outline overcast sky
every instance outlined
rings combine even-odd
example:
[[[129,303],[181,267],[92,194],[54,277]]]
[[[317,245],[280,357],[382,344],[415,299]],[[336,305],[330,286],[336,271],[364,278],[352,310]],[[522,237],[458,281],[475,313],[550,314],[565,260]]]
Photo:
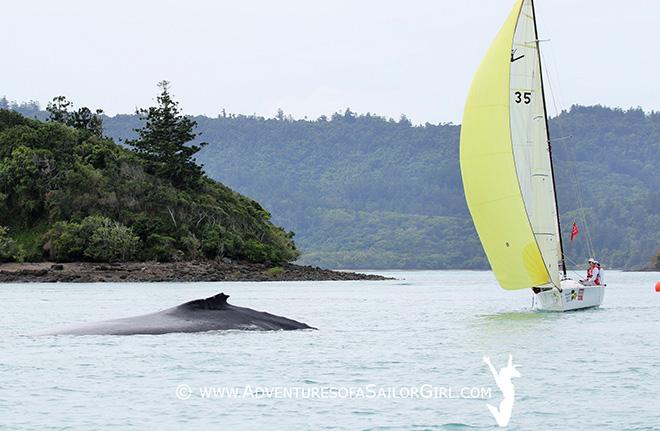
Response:
[[[76,0],[41,1],[25,0],[2,2],[2,48],[0,52],[0,94],[17,101],[37,100],[44,106],[54,95],[65,95],[79,105],[102,108],[109,114],[134,112],[135,107],[153,104],[158,80],[167,79],[186,113],[216,116],[223,107],[229,112],[273,116],[279,107],[297,118],[307,116],[313,118],[349,107],[356,112],[370,112],[398,118],[403,112],[416,123],[460,122],[465,98],[473,72],[513,4],[513,0],[281,0],[277,1],[235,0],[116,0],[103,2]],[[658,49],[660,38],[660,2],[651,0],[536,0],[540,37],[552,40],[543,45],[546,63],[563,107],[578,103],[660,110],[660,57]]]

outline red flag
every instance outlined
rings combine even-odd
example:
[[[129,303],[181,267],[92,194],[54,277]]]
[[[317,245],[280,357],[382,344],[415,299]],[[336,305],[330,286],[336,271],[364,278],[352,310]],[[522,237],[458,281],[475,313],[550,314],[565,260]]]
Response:
[[[577,235],[578,235],[579,231],[577,226],[575,222],[574,221],[571,234],[570,239],[572,242]]]

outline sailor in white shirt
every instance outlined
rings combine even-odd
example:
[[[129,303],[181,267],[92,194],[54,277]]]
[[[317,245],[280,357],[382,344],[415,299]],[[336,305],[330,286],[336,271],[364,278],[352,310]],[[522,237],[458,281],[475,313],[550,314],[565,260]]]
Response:
[[[595,259],[591,258],[588,261],[589,267],[587,270],[587,278],[579,281],[586,286],[593,286],[599,284],[595,281],[598,279],[599,271],[598,266],[597,268]]]
[[[605,285],[604,272],[604,270],[601,265],[598,261],[595,261],[595,268],[597,271],[597,273],[594,279],[594,283],[597,285]]]

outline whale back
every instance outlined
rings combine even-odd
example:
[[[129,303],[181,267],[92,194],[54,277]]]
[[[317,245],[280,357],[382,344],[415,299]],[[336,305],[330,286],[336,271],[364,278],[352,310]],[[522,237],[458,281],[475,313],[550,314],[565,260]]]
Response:
[[[204,299],[200,299],[189,301],[174,308],[179,309],[192,311],[197,310],[222,310],[228,307],[227,299],[230,297],[222,292],[218,294]]]
[[[32,335],[110,335],[163,334],[175,332],[202,332],[214,330],[227,330],[231,329],[248,330],[279,330],[314,329],[304,323],[283,317],[247,308],[234,306],[227,302],[229,295],[220,293],[207,298],[195,300],[158,312],[138,316],[67,326],[36,333]]]

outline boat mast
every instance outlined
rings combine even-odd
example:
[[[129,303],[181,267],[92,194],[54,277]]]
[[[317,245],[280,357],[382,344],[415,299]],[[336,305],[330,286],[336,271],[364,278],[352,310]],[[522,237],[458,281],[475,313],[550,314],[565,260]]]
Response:
[[[544,119],[546,127],[546,134],[550,164],[554,195],[558,230],[559,232],[559,241],[561,256],[561,264],[564,277],[566,279],[567,274],[561,230],[559,208],[558,204],[556,182],[555,178],[552,154],[552,149],[546,103],[544,90],[542,68],[540,50],[540,43],[538,35],[538,31],[534,6],[534,0],[530,0],[532,11],[534,27],[535,41],[537,47],[539,67],[539,75],[541,83],[541,92],[544,115]]]

